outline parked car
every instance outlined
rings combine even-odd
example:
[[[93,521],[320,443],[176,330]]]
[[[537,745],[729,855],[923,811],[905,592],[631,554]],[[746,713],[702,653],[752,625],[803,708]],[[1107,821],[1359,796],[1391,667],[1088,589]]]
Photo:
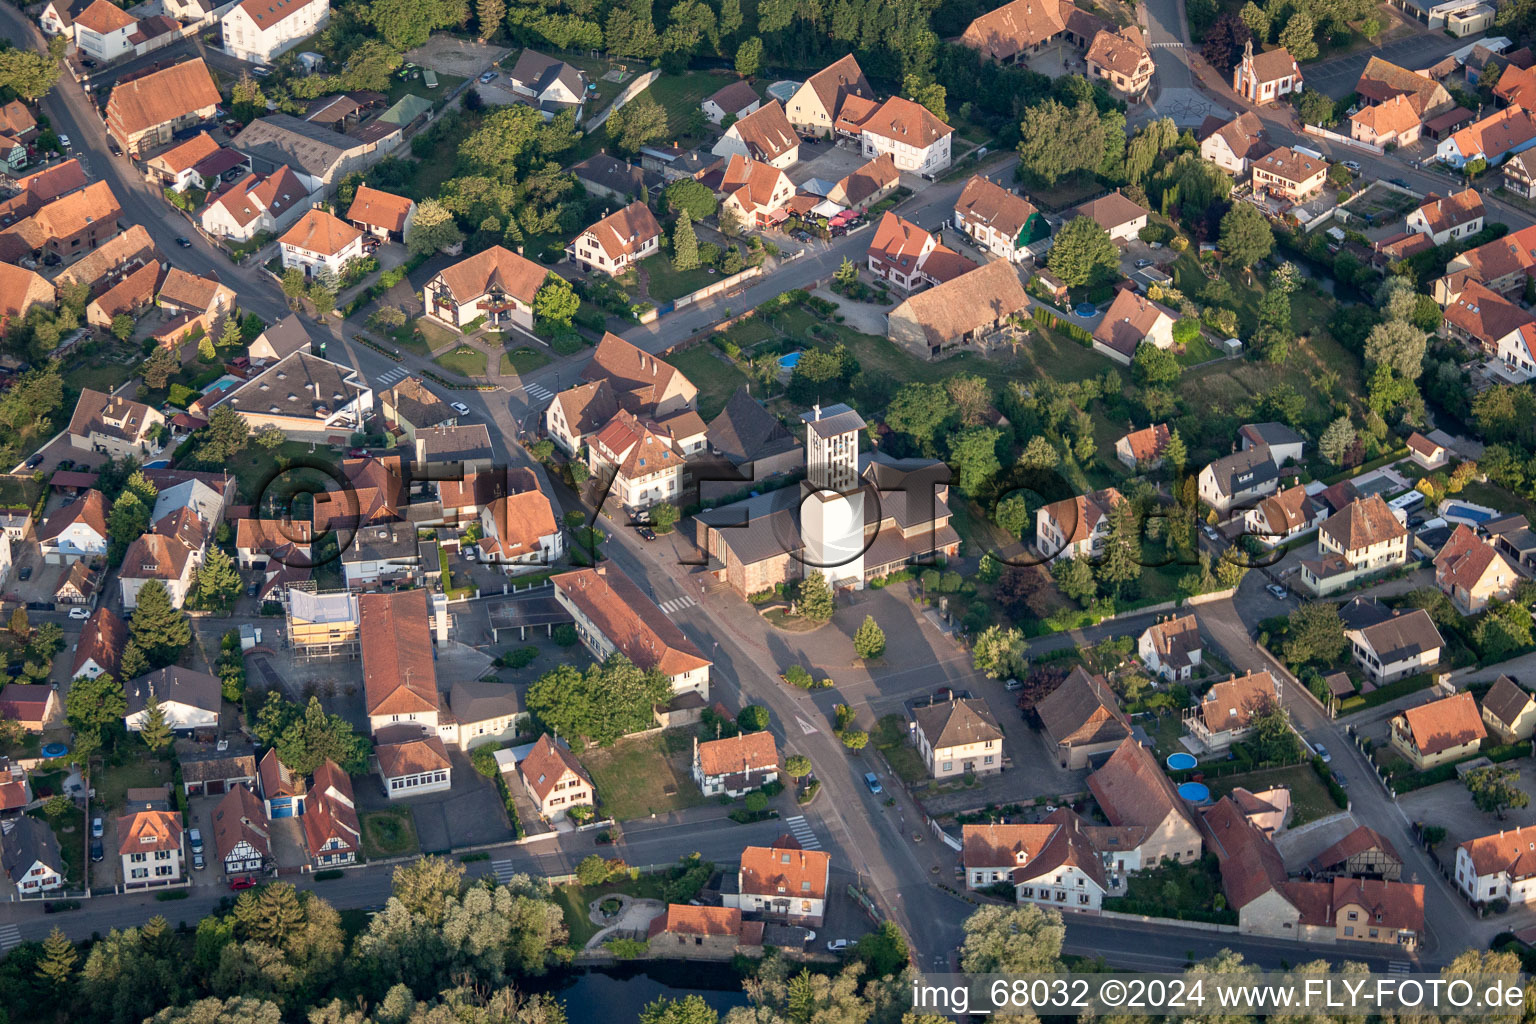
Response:
[[[178,236],[175,240],[178,245],[183,248],[189,248],[192,244],[189,238]]]
[[[102,817],[93,817],[90,828],[90,833],[93,838],[101,838],[104,834],[104,823]]]
[[[1405,180],[1400,178],[1389,179],[1389,183],[1404,189],[1411,190],[1412,186]]]
[[[1362,170],[1361,166],[1358,162],[1351,160],[1346,160],[1341,163],[1352,175],[1357,176],[1361,174]]]
[[[195,853],[201,853],[203,850],[203,840],[199,829],[195,828],[189,830],[188,835],[189,847]]]
[[[27,460],[25,464],[26,468],[35,468],[43,463],[44,457],[41,453],[36,453]]]
[[[467,405],[461,402],[450,403],[450,408],[461,415],[469,415],[471,411]]]
[[[495,80],[498,76],[498,72],[495,70],[487,70],[480,75],[478,80],[482,83],[488,83]]]
[[[74,460],[70,459],[63,459],[58,464],[57,468],[61,470],[67,470],[72,469],[76,466]]]
[[[90,841],[89,852],[90,858],[92,862],[100,862],[104,860],[104,847],[102,839],[98,838],[94,838]]]
[[[229,886],[232,891],[240,891],[252,888],[256,885],[255,879],[250,876],[239,876],[230,880]]]
[[[255,598],[259,592],[259,583],[252,582],[246,589],[246,596],[248,597]]]
[[[274,72],[272,67],[263,65],[252,69],[250,73],[253,77],[260,78],[264,78],[269,76]]]
[[[205,869],[206,863],[203,852],[194,851],[192,854],[192,864],[194,869],[199,870]]]
[[[73,607],[67,616],[71,619],[79,619],[81,620],[88,619],[91,613],[89,609],[84,607]]]
[[[1141,258],[1135,261],[1134,265],[1136,269],[1141,269],[1152,265],[1151,259]]]
[[[1320,758],[1324,764],[1331,763],[1331,755],[1325,746],[1321,744],[1314,744],[1313,748],[1316,756]]]
[[[72,143],[68,135],[62,133],[57,136],[60,145],[64,151],[68,151],[71,147]]]
[[[1016,678],[1009,678],[1005,684],[1005,690],[1012,692],[1023,688],[1023,682]]]
[[[1348,781],[1342,774],[1336,771],[1332,771],[1332,776],[1335,782],[1342,788],[1348,788]]]
[[[1265,589],[1273,596],[1277,599],[1285,599],[1288,595],[1287,589],[1277,584],[1268,584]]]
[[[876,775],[872,772],[869,772],[864,775],[865,782],[871,793],[877,795],[883,792],[883,788]]]
[[[648,542],[656,540],[657,535],[651,527],[645,525],[641,525],[636,528],[639,536],[644,540]]]
[[[827,949],[831,952],[841,952],[847,950],[851,945],[848,939],[835,939],[827,941]]]

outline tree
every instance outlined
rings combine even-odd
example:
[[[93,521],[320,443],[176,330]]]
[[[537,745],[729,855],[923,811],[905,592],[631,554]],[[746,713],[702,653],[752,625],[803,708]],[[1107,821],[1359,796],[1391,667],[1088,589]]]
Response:
[[[413,915],[434,926],[440,925],[447,911],[447,904],[458,900],[463,890],[465,869],[463,864],[435,856],[427,856],[397,867],[393,873],[392,884],[393,896]]]
[[[428,255],[461,243],[464,237],[453,215],[439,199],[427,198],[420,202],[405,241],[408,249],[414,255]]]
[[[801,617],[813,622],[825,622],[831,619],[835,609],[835,603],[833,595],[822,572],[812,568],[800,582],[797,588],[796,606]]]
[[[1098,589],[1092,566],[1087,558],[1077,557],[1055,559],[1050,566],[1050,570],[1057,587],[1063,594],[1085,606],[1097,596]]]
[[[1064,930],[1061,913],[1031,904],[1015,907],[988,905],[975,910],[964,922],[964,938],[960,951],[961,970],[968,973],[987,974],[1020,974],[1053,973],[1059,970]]]
[[[975,426],[985,422],[992,397],[991,387],[985,378],[975,374],[957,374],[944,381],[944,388],[959,413],[963,426]]]
[[[157,698],[151,693],[146,701],[145,710],[145,718],[139,730],[141,738],[152,751],[157,753],[164,749],[172,741],[172,733],[166,721],[164,712]]]
[[[898,389],[888,405],[885,414],[886,425],[892,430],[907,435],[919,447],[929,452],[943,424],[956,410],[947,390],[932,383],[911,381]]]
[[[1501,765],[1491,765],[1465,773],[1463,779],[1476,807],[1483,812],[1495,814],[1500,821],[1504,819],[1506,809],[1523,809],[1529,805],[1530,797],[1521,785],[1518,768]]]
[[[1106,146],[1106,124],[1090,98],[1077,99],[1071,108],[1054,98],[1025,109],[1020,128],[1020,166],[1027,177],[1047,187],[1052,186],[1061,179],[1075,174],[1097,172],[1104,162]],[[1122,139],[1124,126],[1122,120],[1120,127]]]
[[[287,438],[282,429],[273,425],[267,425],[254,435],[255,442],[263,448],[270,452],[274,452],[286,442]]]
[[[666,136],[668,129],[666,111],[661,105],[644,93],[640,97],[611,114],[604,124],[610,141],[621,153],[632,155],[639,152],[641,147]]]
[[[30,633],[29,619],[24,606],[18,605],[10,618],[8,628],[14,638],[24,641]]]
[[[679,999],[659,998],[641,1009],[637,1024],[717,1024],[720,1015],[699,994],[690,994]]]
[[[845,256],[838,268],[834,273],[834,283],[845,290],[851,287],[859,280],[859,266]]]
[[[1030,438],[1018,460],[1018,466],[1030,470],[1047,470],[1056,467],[1061,462],[1061,455],[1049,439],[1039,434]]]
[[[1130,501],[1123,499],[1113,505],[1110,515],[1110,526],[1098,572],[1099,579],[1120,594],[1125,585],[1139,579],[1142,567],[1138,559],[1139,551],[1138,523],[1135,509]]]
[[[854,751],[862,750],[868,744],[868,733],[862,730],[852,729],[846,729],[839,734],[839,738],[847,749]]]
[[[1334,604],[1324,601],[1314,601],[1302,604],[1290,613],[1283,651],[1287,665],[1297,667],[1310,663],[1327,666],[1335,663],[1345,652],[1348,646],[1342,621]]]
[[[212,362],[216,360],[217,356],[213,340],[210,336],[205,333],[199,338],[198,345],[199,358],[205,362]],[[313,287],[310,294],[313,295]],[[331,308],[327,306],[323,308]]]
[[[948,121],[947,104],[947,91],[944,86],[917,74],[907,74],[903,81],[902,91],[903,95],[924,107],[941,121]]]
[[[110,327],[111,334],[121,341],[126,341],[133,334],[135,327],[135,320],[126,314],[117,314],[112,320]]]
[[[697,269],[699,265],[699,252],[697,238],[692,225],[692,220],[686,208],[678,215],[672,238],[673,251],[672,260],[675,269],[682,271]]]
[[[1339,416],[1329,424],[1320,436],[1318,442],[1319,453],[1333,466],[1343,466],[1345,455],[1356,441],[1356,431],[1348,416]]]
[[[1290,16],[1280,33],[1279,42],[1291,55],[1295,60],[1303,62],[1316,57],[1319,51],[1315,40],[1316,26],[1312,16],[1302,11],[1294,11]]]
[[[995,624],[986,628],[977,637],[972,650],[974,667],[989,678],[999,679],[1014,675],[1020,671],[1024,640],[1021,632],[1015,628],[1005,629]]]
[[[298,301],[304,297],[308,289],[308,281],[302,270],[296,267],[289,267],[285,271],[281,280],[281,287],[291,309],[296,307]]]
[[[853,639],[853,646],[861,659],[870,660],[879,658],[884,654],[886,647],[886,637],[872,615],[866,615]]]
[[[995,508],[993,518],[996,524],[1014,538],[1021,538],[1031,524],[1031,519],[1024,496],[1015,492],[1003,499]]]
[[[157,390],[165,388],[170,378],[180,367],[179,359],[168,349],[157,346],[142,365],[141,372],[146,387]]]
[[[763,44],[761,38],[757,36],[752,36],[743,41],[738,47],[735,59],[735,71],[745,78],[752,78],[760,71],[763,49]]]
[[[72,975],[80,954],[75,946],[64,934],[58,926],[54,926],[43,943],[43,954],[36,967],[38,976],[56,989],[62,989]]]
[[[362,20],[377,29],[385,42],[394,49],[402,52],[424,44],[433,31],[463,23],[468,17],[468,6],[455,0],[372,0],[360,8],[358,13]]]
[[[217,463],[226,462],[245,448],[250,432],[248,422],[229,405],[221,405],[214,409],[209,417],[207,426],[200,431],[200,458]]]
[[[211,547],[203,564],[198,570],[198,587],[200,595],[206,604],[228,608],[240,594],[242,587],[241,577],[232,560],[221,548]]]
[[[1366,338],[1364,354],[1368,370],[1380,366],[1387,366],[1399,377],[1408,381],[1417,380],[1422,373],[1426,344],[1425,332],[1406,319],[1391,319],[1374,327]]]
[[[1097,283],[1118,272],[1120,252],[1105,230],[1090,217],[1076,217],[1065,225],[1058,234],[1048,257],[1048,268],[1070,286],[1079,287]]]
[[[94,679],[84,676],[72,682],[65,700],[65,712],[67,723],[78,733],[87,733],[99,736],[103,729],[121,723],[126,712],[126,700],[122,685],[109,674],[103,673]]]
[[[159,580],[149,580],[138,591],[136,606],[129,621],[130,636],[153,668],[159,668],[174,663],[191,639],[191,631],[188,619],[182,612],[173,606],[164,585]]]
[[[543,322],[569,328],[580,306],[580,300],[570,283],[562,277],[551,272],[535,296],[534,303],[534,315]]]
[[[951,437],[949,462],[955,475],[955,483],[959,490],[967,496],[974,497],[987,487],[1001,468],[997,455],[997,445],[1002,433],[998,428],[977,426],[958,432]]]
[[[479,39],[488,40],[497,34],[506,12],[505,0],[476,0],[476,10]]]
[[[1219,245],[1225,259],[1229,264],[1250,269],[1270,254],[1274,243],[1273,232],[1266,218],[1257,208],[1248,203],[1235,203],[1221,220]]]
[[[1250,742],[1260,760],[1283,763],[1296,760],[1300,753],[1299,740],[1290,724],[1288,714],[1276,698],[1268,696],[1260,698],[1257,706],[1248,708],[1250,726],[1254,729]]]
[[[1239,13],[1239,17],[1250,30],[1256,44],[1256,48],[1260,48],[1268,41],[1271,21],[1269,14],[1252,0],[1247,0]]]
[[[803,755],[790,755],[786,758],[784,767],[785,773],[793,779],[799,780],[810,774],[812,770],[811,760]]]
[[[666,535],[672,532],[680,516],[679,511],[675,505],[664,502],[652,507],[650,511],[651,521],[657,534]]]
[[[858,940],[855,954],[867,967],[869,977],[876,979],[898,975],[909,963],[909,949],[899,927],[892,921],[886,920],[877,929]]]
[[[1337,105],[1332,98],[1316,90],[1306,90],[1301,93],[1295,94],[1297,111],[1304,123],[1328,128],[1338,120]],[[1343,171],[1347,183],[1349,172],[1341,163],[1333,167]],[[1334,170],[1330,168],[1330,176]]]
[[[697,222],[715,214],[718,208],[718,202],[714,194],[709,188],[693,178],[682,177],[668,185],[664,193],[668,209],[674,212],[687,211],[693,221]]]
[[[1133,375],[1146,385],[1156,386],[1172,384],[1180,378],[1181,368],[1173,352],[1150,344],[1143,344],[1137,347],[1133,360]],[[1178,323],[1188,322],[1182,320]]]
[[[151,508],[135,493],[130,490],[124,490],[114,503],[108,517],[109,560],[115,563],[119,561],[129,545],[148,530],[150,524]]]
[[[34,101],[48,93],[53,87],[59,77],[61,52],[55,52],[55,45],[50,42],[49,51],[41,52],[26,47],[16,46],[0,50],[0,87],[8,87],[28,102]]]
[[[770,723],[770,717],[768,709],[761,705],[747,705],[741,709],[737,717],[737,724],[742,732],[758,732],[767,729]]]
[[[1183,469],[1187,462],[1188,456],[1187,448],[1176,427],[1170,431],[1169,440],[1163,455],[1165,465],[1169,466],[1175,475],[1182,473]]]
[[[536,720],[546,728],[570,739],[584,738],[602,746],[609,746],[625,734],[648,728],[653,720],[650,707],[669,699],[670,685],[660,672],[641,670],[621,654],[616,654],[603,663],[591,665],[583,672],[569,665],[559,665],[536,680],[527,691],[526,703]]]
[[[1209,64],[1224,76],[1229,76],[1243,54],[1244,47],[1252,38],[1253,34],[1249,26],[1238,16],[1229,11],[1220,15],[1206,31],[1200,53]]]
[[[274,747],[282,763],[297,774],[310,775],[329,759],[351,775],[366,771],[370,748],[369,740],[358,735],[346,718],[326,713],[318,698],[313,696],[302,707],[273,690],[268,693],[266,701],[259,710],[253,731],[264,744]]]
[[[1515,651],[1532,644],[1532,620],[1520,603],[1495,603],[1486,612],[1474,630],[1473,639],[1484,664],[1503,660]]]

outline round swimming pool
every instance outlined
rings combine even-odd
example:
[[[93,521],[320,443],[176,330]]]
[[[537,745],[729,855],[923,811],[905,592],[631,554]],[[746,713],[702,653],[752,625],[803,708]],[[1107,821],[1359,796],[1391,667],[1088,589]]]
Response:
[[[1192,769],[1197,766],[1197,760],[1192,754],[1185,752],[1177,752],[1167,756],[1166,763],[1168,768],[1175,771]]]
[[[56,758],[61,757],[68,753],[68,749],[67,745],[60,743],[51,743],[44,745],[41,749],[41,756],[45,758]]]
[[[1185,782],[1178,787],[1178,794],[1187,801],[1198,804],[1208,803],[1211,797],[1209,788],[1204,783],[1190,782]]]

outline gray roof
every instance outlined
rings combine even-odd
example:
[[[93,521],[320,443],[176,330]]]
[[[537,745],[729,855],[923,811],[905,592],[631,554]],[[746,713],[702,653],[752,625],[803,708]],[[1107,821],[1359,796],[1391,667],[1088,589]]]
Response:
[[[467,681],[453,682],[450,692],[448,704],[454,716],[462,723],[484,721],[509,715],[517,715],[523,712],[523,705],[517,689],[508,684],[491,682]]]
[[[227,401],[237,411],[261,415],[275,415],[323,421],[336,411],[359,397],[366,390],[354,383],[355,370],[299,350],[278,361],[237,389]]]
[[[398,416],[416,429],[435,426],[457,418],[457,414],[444,402],[414,378],[406,377],[388,391]]]
[[[1392,611],[1374,598],[1366,597],[1357,597],[1339,607],[1340,619],[1346,629],[1362,629],[1387,620],[1392,617]]]
[[[1225,456],[1212,462],[1207,468],[1214,474],[1216,484],[1222,493],[1229,496],[1258,487],[1279,478],[1279,469],[1274,463],[1266,446],[1252,448]]]
[[[716,418],[707,426],[706,437],[709,445],[735,465],[779,455],[796,447],[797,439],[789,430],[743,387],[739,387]]]
[[[622,195],[633,197],[642,194],[648,187],[647,175],[640,167],[624,162],[601,152],[571,167],[572,173],[581,181],[590,183]]]
[[[293,618],[316,624],[350,622],[355,623],[360,622],[356,595],[349,592],[312,593],[295,589],[289,595],[290,614]]]
[[[336,132],[328,127],[285,114],[274,114],[253,121],[234,138],[232,147],[264,165],[258,169],[268,172],[283,164],[314,177],[325,177],[348,153],[364,145],[358,140]]]
[[[902,530],[932,522],[950,514],[947,503],[938,496],[939,489],[947,490],[950,480],[950,469],[944,461],[922,458],[895,459],[879,452],[860,455],[861,472],[865,480],[876,485],[879,493],[879,514],[881,518],[891,517]]]
[[[989,740],[1001,740],[1002,734],[994,717],[984,701],[976,699],[954,699],[913,710],[913,715],[918,727],[934,749],[939,749]]]
[[[362,527],[357,530],[352,543],[342,554],[343,563],[348,564],[372,561],[388,561],[404,565],[417,564],[416,529],[406,524],[390,524]]]
[[[846,404],[840,403],[823,408],[817,405],[812,411],[801,414],[801,420],[810,425],[817,435],[825,438],[862,429],[867,425],[858,413]]]
[[[1273,446],[1304,443],[1304,438],[1285,424],[1271,421],[1271,422],[1244,424],[1239,432],[1251,440]]]
[[[581,72],[573,66],[530,49],[524,49],[510,75],[511,80],[528,88],[536,94],[541,94],[557,80],[577,96],[584,96],[585,86]]]
[[[126,683],[127,714],[132,715],[144,710],[151,691],[161,705],[172,702],[218,714],[221,707],[222,689],[219,677],[178,666],[173,666],[157,670]]]
[[[418,458],[426,462],[458,462],[489,459],[493,456],[489,431],[484,423],[454,426],[434,426],[426,430],[419,430],[416,435]]]
[[[257,774],[257,763],[253,753],[197,759],[180,759],[179,764],[184,782],[203,783],[210,781],[254,780]]]
[[[1483,530],[1491,536],[1500,537],[1515,551],[1522,552],[1536,551],[1536,531],[1532,531],[1526,517],[1520,514],[1512,514],[1483,523]]]
[[[297,314],[291,314],[267,327],[258,338],[267,341],[279,360],[300,350],[307,350],[313,341]]]
[[[36,863],[40,862],[63,874],[64,866],[58,842],[51,828],[45,823],[26,815],[21,815],[15,819],[0,841],[0,852],[5,870],[14,882],[19,882]]]
[[[1359,630],[1362,635],[1384,666],[1443,646],[1444,642],[1427,610],[1416,609]]]

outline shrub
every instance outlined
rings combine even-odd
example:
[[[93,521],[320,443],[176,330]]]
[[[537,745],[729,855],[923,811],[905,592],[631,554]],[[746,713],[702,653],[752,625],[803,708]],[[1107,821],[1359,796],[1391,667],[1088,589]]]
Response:
[[[814,679],[806,669],[798,665],[792,665],[782,674],[785,682],[800,689],[809,690],[814,686]]]
[[[316,872],[312,876],[315,881],[323,881],[336,880],[344,877],[344,872],[339,869],[329,869]]]
[[[768,805],[768,797],[761,792],[752,792],[747,795],[744,802],[745,809],[752,814],[759,814],[766,810]]]

